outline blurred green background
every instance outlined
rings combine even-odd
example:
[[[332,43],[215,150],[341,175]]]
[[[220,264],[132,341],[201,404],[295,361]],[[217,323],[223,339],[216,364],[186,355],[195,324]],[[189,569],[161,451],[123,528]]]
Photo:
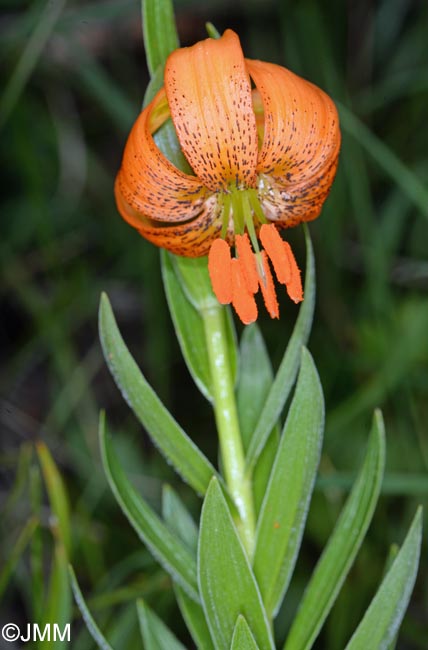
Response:
[[[1,74],[0,121],[1,153],[1,336],[0,621],[33,622],[54,587],[49,582],[51,557],[58,546],[57,528],[34,447],[36,440],[45,441],[62,475],[71,506],[71,558],[93,614],[113,645],[123,650],[139,647],[134,599],[142,595],[191,648],[173,601],[169,580],[151,558],[119,512],[100,466],[97,438],[98,410],[106,407],[108,421],[130,475],[152,504],[158,505],[162,482],[172,482],[196,516],[200,506],[151,446],[108,375],[97,338],[97,309],[101,290],[108,292],[124,337],[147,377],[183,426],[214,461],[216,445],[210,407],[192,384],[175,340],[162,289],[158,252],[121,219],[115,209],[112,188],[128,132],[139,110],[148,78],[141,33],[139,0],[2,0],[0,26]],[[246,56],[279,62],[324,88],[338,104],[344,136],[338,176],[320,219],[311,225],[317,263],[318,285],[317,311],[310,346],[322,378],[327,404],[326,436],[319,477],[295,578],[278,623],[278,636],[284,635],[302,589],[331,530],[363,454],[374,406],[383,408],[387,431],[387,470],[382,493],[368,536],[316,647],[341,650],[368,603],[383,572],[391,543],[401,542],[418,503],[427,503],[428,490],[428,81],[428,4],[423,0],[248,0],[244,2],[175,0],[178,29],[183,46],[205,37],[205,21],[238,30]],[[397,647],[404,650],[428,648],[427,539],[426,533],[419,576]],[[275,367],[279,363],[296,315],[296,309],[283,299],[281,322],[259,319]],[[73,650],[86,650],[95,646],[78,620],[73,626]],[[300,228],[287,234],[304,266],[303,233]]]

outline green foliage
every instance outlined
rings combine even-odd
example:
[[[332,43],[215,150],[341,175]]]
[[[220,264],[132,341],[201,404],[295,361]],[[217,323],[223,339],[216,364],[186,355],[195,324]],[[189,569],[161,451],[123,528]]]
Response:
[[[256,643],[249,627],[244,617],[239,616],[235,627],[231,645],[231,650],[258,650],[259,647]]]
[[[414,586],[419,559],[422,533],[422,510],[418,509],[402,547],[398,553],[357,629],[347,645],[345,650],[363,650],[371,645],[379,649],[386,648],[393,642],[400,625],[406,609]]]
[[[268,650],[274,647],[267,616],[263,606],[258,586],[250,565],[217,480],[213,478],[206,495],[202,510],[198,554],[198,579],[203,607],[216,649],[226,650],[230,647],[237,618],[241,614],[245,617],[260,648]]]
[[[309,352],[303,347],[301,367],[294,396],[282,434],[259,516],[256,534],[256,545],[254,559],[254,570],[269,617],[276,616],[292,575],[299,550],[320,457],[324,423],[324,404],[322,391],[317,372]]]
[[[100,336],[106,360],[115,379],[124,397],[147,430],[155,443],[164,454],[169,462],[173,463],[180,475],[198,492],[203,494],[206,490],[209,480],[215,472],[214,468],[172,417],[142,375],[125,345],[116,324],[110,304],[106,295],[102,296],[100,308]]]
[[[383,420],[380,412],[376,412],[364,462],[347,502],[338,520],[335,528],[306,588],[298,613],[293,622],[284,650],[298,650],[311,647],[336,598],[364,538],[373,515],[380,491],[383,475],[385,459],[385,446]]]
[[[104,467],[112,490],[124,513],[140,537],[159,561],[187,592],[193,598],[198,600],[196,581],[196,563],[186,546],[175,537],[132,486],[122,469],[117,459],[104,425],[104,414],[100,416],[100,440]]]
[[[261,413],[247,451],[247,466],[252,469],[264,446],[269,435],[277,421],[291,391],[299,368],[301,348],[306,344],[309,337],[312,322],[315,303],[315,268],[312,245],[308,229],[305,232],[307,254],[306,261],[306,273],[304,289],[305,298],[292,334],[289,341],[279,368]]]
[[[1,369],[3,443],[0,462],[8,496],[0,505],[1,604],[9,620],[17,612],[38,623],[54,605],[64,606],[64,536],[72,538],[72,561],[97,622],[114,648],[139,648],[142,644],[134,602],[142,597],[175,633],[183,633],[171,604],[172,585],[122,518],[113,495],[109,493],[95,445],[99,403],[106,404],[119,463],[155,510],[163,481],[173,482],[172,471],[144,441],[141,428],[110,382],[95,334],[93,317],[101,289],[109,291],[121,329],[145,375],[209,461],[203,485],[207,486],[216,463],[214,444],[207,434],[206,404],[193,393],[175,345],[162,291],[157,252],[118,218],[111,193],[124,139],[141,106],[146,79],[135,1],[46,2],[6,0],[0,40],[3,82],[0,99],[3,161],[1,262],[2,338],[6,352]],[[338,177],[320,218],[310,226],[317,262],[317,311],[310,346],[323,382],[328,408],[324,449],[302,546],[285,602],[274,623],[279,648],[287,635],[303,583],[313,615],[307,635],[319,632],[319,647],[342,650],[366,609],[390,541],[406,537],[402,527],[428,493],[427,395],[428,377],[427,300],[427,143],[426,5],[415,0],[376,3],[364,17],[347,3],[253,1],[243,5],[234,20],[248,56],[278,62],[320,85],[340,103],[343,141]],[[272,429],[280,423],[298,371],[304,336],[295,349],[294,366],[283,372],[274,406],[262,424],[261,413],[268,403],[269,380],[261,378],[249,416],[239,407],[240,425],[248,439],[257,426],[260,445],[251,462],[256,516],[269,480],[278,440]],[[196,524],[184,523],[198,520],[199,502],[177,478],[180,501],[167,495],[162,513],[166,528],[190,550],[195,548]],[[169,4],[156,2],[146,25],[164,23],[148,47],[152,94],[162,85],[162,59],[178,42]],[[188,311],[180,307],[182,346],[190,371],[199,387],[209,383],[203,345]],[[260,318],[260,329],[272,362],[274,380],[296,313],[290,306],[279,324]],[[420,620],[424,590],[418,588],[396,645],[423,650],[426,645],[426,623]],[[213,648],[202,608],[175,584],[179,606],[197,647]],[[388,459],[382,486],[380,442],[372,435],[358,479],[353,475],[365,441],[369,413],[382,406],[388,433]],[[31,446],[41,436],[55,461],[70,505],[66,515],[41,468]],[[174,2],[184,43],[205,37],[199,2]],[[244,331],[236,377],[239,403],[241,374],[250,372],[249,341],[263,356],[261,338]],[[383,596],[379,630],[398,622],[406,602]],[[155,139],[171,160],[181,161],[173,126],[167,123]],[[209,17],[221,31],[230,25],[225,20],[226,3],[221,0],[209,4]],[[91,650],[95,644],[77,622],[73,627],[73,650]],[[233,634],[251,647],[245,622],[238,617]],[[343,532],[351,514],[357,518],[358,539]],[[426,542],[421,557],[420,585],[427,581]],[[407,559],[416,565],[417,525]],[[367,510],[353,512],[351,507],[364,493]],[[301,260],[299,233],[287,232]],[[365,542],[365,533],[380,489],[381,496]],[[393,583],[407,596],[411,581]],[[323,550],[335,521],[339,521],[323,555]],[[311,579],[315,558],[323,557]],[[191,324],[184,340],[184,318]],[[344,579],[353,561],[355,573]],[[325,583],[324,598],[315,598]],[[181,539],[188,524],[189,540]],[[185,648],[192,642],[181,634]]]
[[[144,601],[140,600],[137,604],[138,615],[143,642],[145,650],[159,650],[159,648],[168,648],[168,650],[184,650],[184,646],[180,643],[162,621],[149,608]]]

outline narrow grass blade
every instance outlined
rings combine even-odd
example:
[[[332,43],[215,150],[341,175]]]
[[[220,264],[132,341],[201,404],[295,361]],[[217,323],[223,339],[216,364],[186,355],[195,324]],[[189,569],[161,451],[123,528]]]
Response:
[[[254,559],[254,573],[258,582],[269,618],[277,613],[293,572],[303,533],[320,457],[324,420],[324,403],[322,391],[317,372],[311,356],[307,350],[303,348],[301,365],[296,390],[282,434],[267,490],[258,521]]]
[[[245,618],[261,650],[273,650],[274,646],[271,632],[258,587],[220,487],[217,480],[213,478],[208,489],[202,510],[198,554],[198,576],[202,603],[207,621],[216,650],[229,650],[237,618],[241,613]]]
[[[93,639],[100,650],[113,650],[99,629],[92,616],[87,606],[77,581],[73,568],[70,565],[69,569],[70,579],[73,592],[76,603],[81,613],[87,628]]]
[[[57,527],[67,553],[69,556],[71,549],[71,537],[70,510],[68,500],[63,481],[54,461],[48,449],[44,443],[38,442],[36,446],[47,490],[52,511],[57,523]]]
[[[339,103],[339,108],[340,118],[343,129],[355,137],[358,141],[369,153],[391,178],[402,191],[413,203],[425,217],[428,217],[428,189],[413,171],[406,166],[386,144],[374,134],[347,108],[343,105]]]
[[[179,47],[179,43],[175,23],[172,0],[142,0],[142,13],[144,42],[148,67],[151,75],[153,75],[157,68],[164,65],[167,57],[174,50]]]
[[[306,260],[306,274],[304,292],[305,297],[290,340],[259,419],[247,452],[247,467],[252,470],[271,432],[279,417],[294,384],[299,366],[302,346],[306,345],[310,334],[315,304],[315,268],[313,250],[308,228],[306,226],[305,233],[307,255]]]
[[[110,486],[120,507],[139,536],[159,562],[186,591],[192,598],[198,600],[198,593],[196,577],[196,564],[194,558],[187,548],[167,527],[158,516],[135,490],[126,476],[118,461],[105,430],[104,421],[104,414],[100,416],[100,441],[103,464]]]
[[[145,650],[157,650],[161,649],[170,650],[185,650],[185,648],[176,638],[165,624],[147,605],[143,600],[137,600],[137,609],[140,628]]]
[[[211,464],[178,424],[159,399],[142,374],[121,337],[107,296],[103,294],[101,300],[99,317],[100,337],[107,364],[123,396],[156,445],[185,481],[199,493],[204,494],[211,478],[216,472]]]
[[[26,84],[39,60],[41,54],[66,4],[66,0],[58,0],[53,3],[49,0],[45,4],[37,25],[34,29],[30,37],[26,40],[26,45],[9,81],[4,88],[0,102],[0,130],[12,112]]]
[[[366,650],[371,647],[380,650],[387,650],[394,638],[399,628],[409,601],[415,581],[419,562],[422,532],[422,508],[419,508],[415,516],[402,547],[381,584],[362,620],[344,650]]]
[[[256,643],[249,627],[244,617],[239,616],[236,624],[233,636],[231,645],[230,650],[259,650],[259,647]]]
[[[27,522],[20,534],[13,547],[7,560],[5,560],[1,568],[0,575],[0,601],[9,581],[14,570],[26,548],[39,524],[37,517],[31,517]]]
[[[317,565],[305,592],[283,650],[310,650],[336,598],[364,538],[373,515],[381,487],[385,461],[385,438],[382,414],[378,410],[374,416],[372,429],[363,464],[350,495],[327,545]]]
[[[58,540],[55,545],[47,601],[44,606],[43,615],[43,629],[48,624],[52,627],[57,624],[62,633],[66,625],[70,623],[72,612],[72,599],[69,578],[67,553],[61,540]],[[64,643],[60,638],[42,640],[38,645],[36,650],[60,650],[64,647]]]

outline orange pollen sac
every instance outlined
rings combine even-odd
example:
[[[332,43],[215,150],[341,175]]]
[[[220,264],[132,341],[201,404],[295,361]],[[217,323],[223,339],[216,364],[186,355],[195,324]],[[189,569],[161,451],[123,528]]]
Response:
[[[299,269],[294,256],[288,243],[281,238],[274,224],[263,224],[260,229],[259,237],[264,249],[260,252],[254,252],[247,233],[235,235],[235,249],[236,257],[232,257],[230,248],[227,242],[220,238],[215,240],[211,246],[208,258],[208,268],[214,293],[221,304],[232,304],[238,316],[244,324],[250,324],[257,319],[258,312],[254,296],[260,288],[266,308],[271,318],[279,318],[279,310],[274,283],[269,262],[271,263],[278,282],[285,285],[290,298],[297,303],[303,301],[303,291]]]

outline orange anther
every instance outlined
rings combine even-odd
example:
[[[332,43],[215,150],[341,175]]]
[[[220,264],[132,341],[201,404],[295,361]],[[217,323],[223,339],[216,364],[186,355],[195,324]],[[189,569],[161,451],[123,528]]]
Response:
[[[248,290],[241,266],[237,259],[233,258],[231,262],[233,297],[232,304],[242,322],[245,324],[249,324],[253,322],[257,319],[257,306],[253,296]]]
[[[274,224],[262,224],[260,231],[260,240],[273,265],[276,277],[280,283],[287,285],[291,279],[291,269],[288,255],[283,245],[284,241],[283,241]]]
[[[232,300],[233,295],[232,290],[232,280],[231,255],[230,248],[226,241],[222,239],[216,239],[212,244],[209,251],[208,260],[208,268],[213,290],[218,300],[222,304],[229,304]]]
[[[255,294],[258,290],[259,280],[256,262],[252,248],[249,240],[248,233],[243,235],[236,235],[235,240],[235,245],[238,258],[249,293]]]
[[[290,281],[286,284],[288,296],[296,303],[303,301],[303,289],[301,280],[300,271],[290,246],[287,242],[283,241],[283,246],[288,258],[288,260],[291,272],[291,276]]]
[[[266,252],[263,250],[260,255],[262,260],[264,275],[264,279],[260,278],[259,284],[261,289],[266,308],[272,318],[279,318],[279,309],[274,284]]]

